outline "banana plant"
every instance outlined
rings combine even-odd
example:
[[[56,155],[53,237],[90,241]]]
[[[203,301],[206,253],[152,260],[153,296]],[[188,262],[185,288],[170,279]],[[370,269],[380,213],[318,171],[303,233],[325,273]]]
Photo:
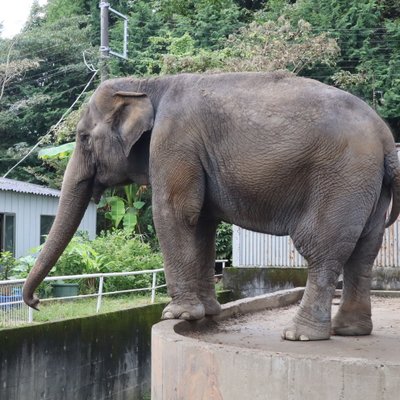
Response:
[[[141,195],[146,188],[143,186],[139,186],[135,184],[131,184],[124,187],[124,197],[117,195],[115,189],[111,196],[103,197],[98,206],[100,208],[105,208],[109,210],[104,214],[107,219],[111,220],[114,228],[119,228],[122,222],[124,229],[133,232],[138,224],[139,211],[144,207],[145,203],[140,200]]]
[[[105,217],[111,221],[114,228],[119,228],[122,222],[123,228],[132,233],[138,225],[139,211],[144,207],[145,203],[141,199],[142,193],[146,190],[146,186],[141,186],[134,184],[124,186],[124,196],[118,196],[116,190],[112,191],[110,196],[103,196],[98,206],[101,209],[106,209]],[[40,150],[39,157],[44,160],[69,160],[75,146],[75,142],[71,142],[59,146],[51,147]]]

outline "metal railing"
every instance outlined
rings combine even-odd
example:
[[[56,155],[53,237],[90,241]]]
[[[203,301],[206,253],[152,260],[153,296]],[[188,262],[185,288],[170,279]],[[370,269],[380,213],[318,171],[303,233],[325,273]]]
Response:
[[[89,294],[81,294],[65,297],[53,297],[40,299],[42,303],[50,301],[82,298],[97,297],[96,312],[99,313],[102,303],[103,297],[107,295],[123,294],[135,292],[147,291],[151,291],[151,303],[154,303],[157,289],[166,287],[166,284],[157,285],[157,274],[164,273],[164,268],[159,269],[123,272],[88,274],[47,277],[43,280],[46,282],[53,281],[62,281],[88,279],[99,279],[97,293]],[[0,281],[0,326],[7,326],[33,322],[33,311],[30,307],[26,306],[22,299],[22,289],[25,279],[20,279],[16,280],[6,280]],[[150,287],[138,288],[106,292],[104,290],[104,280],[111,277],[125,277],[139,275],[147,275],[152,274],[152,283]],[[222,269],[224,269],[228,260],[216,260],[216,263],[222,264]]]
[[[11,280],[5,281],[0,281],[0,326],[10,326],[15,325],[29,321],[29,314],[28,307],[23,303],[22,298],[22,285],[19,281]]]

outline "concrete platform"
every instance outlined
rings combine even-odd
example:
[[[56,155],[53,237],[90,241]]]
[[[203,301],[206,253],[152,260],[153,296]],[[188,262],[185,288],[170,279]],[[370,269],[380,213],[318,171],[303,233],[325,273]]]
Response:
[[[284,327],[296,312],[297,304],[303,293],[303,289],[294,289],[225,304],[221,316],[192,323],[174,320],[161,322],[153,327],[152,338],[152,400],[237,400],[322,400],[389,400],[400,399],[400,298],[384,298],[373,296],[373,312],[374,330],[372,335],[363,337],[333,337],[329,341],[309,342],[290,342],[281,340],[280,335]],[[338,306],[334,304],[333,314]]]

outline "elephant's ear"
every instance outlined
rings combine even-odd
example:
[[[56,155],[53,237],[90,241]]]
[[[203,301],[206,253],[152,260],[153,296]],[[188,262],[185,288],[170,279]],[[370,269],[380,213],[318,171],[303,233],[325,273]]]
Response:
[[[117,115],[114,115],[114,120],[118,125],[118,130],[121,136],[123,142],[125,155],[128,157],[133,146],[140,138],[143,133],[152,129],[154,121],[154,110],[151,102],[147,95],[143,93],[118,91],[113,95],[117,102],[116,109]]]

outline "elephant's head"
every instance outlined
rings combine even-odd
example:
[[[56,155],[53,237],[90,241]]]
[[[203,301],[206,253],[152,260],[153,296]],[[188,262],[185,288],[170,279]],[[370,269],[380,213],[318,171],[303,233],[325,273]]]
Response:
[[[76,231],[92,196],[97,203],[105,188],[134,181],[140,184],[148,183],[148,166],[150,131],[153,125],[154,113],[152,103],[146,94],[132,91],[121,91],[121,80],[117,80],[117,86],[114,81],[105,82],[95,92],[77,127],[76,146],[65,173],[61,191],[60,203],[55,220],[44,246],[24,285],[23,296],[25,303],[36,309],[39,300],[33,294],[38,285],[43,281],[62,253]]]

